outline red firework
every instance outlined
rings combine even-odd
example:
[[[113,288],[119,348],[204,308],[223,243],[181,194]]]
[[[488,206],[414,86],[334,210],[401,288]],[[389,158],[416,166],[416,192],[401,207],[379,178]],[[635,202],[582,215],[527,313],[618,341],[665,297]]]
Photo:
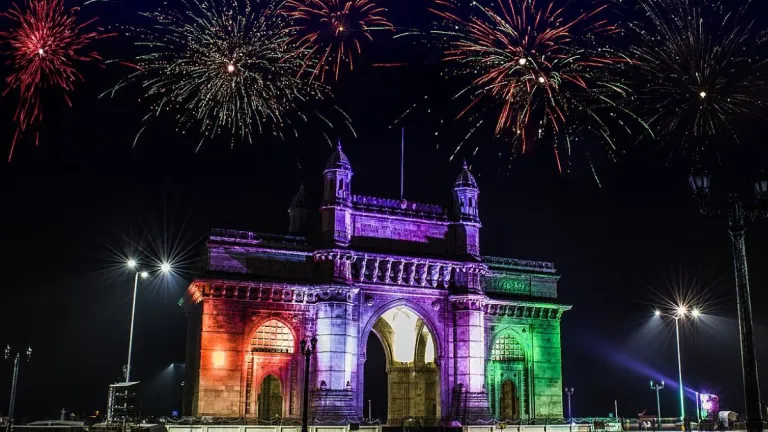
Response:
[[[40,92],[47,88],[58,88],[64,91],[64,97],[71,106],[67,92],[73,91],[75,82],[83,78],[75,68],[76,61],[86,61],[101,58],[94,52],[84,53],[80,52],[94,40],[106,36],[93,31],[84,31],[86,26],[94,22],[95,18],[81,24],[77,22],[78,7],[65,10],[63,0],[29,0],[24,3],[24,10],[14,3],[8,11],[1,14],[17,23],[14,29],[0,31],[0,38],[11,47],[7,52],[14,58],[8,62],[15,70],[6,79],[8,87],[2,94],[7,94],[13,89],[19,89],[20,99],[13,119],[18,123],[8,159],[10,163],[18,136],[31,124],[42,119]]]
[[[354,70],[353,57],[362,53],[361,41],[373,39],[371,32],[375,30],[394,30],[393,26],[383,15],[386,9],[379,7],[371,0],[287,0],[281,12],[292,18],[298,32],[295,39],[301,45],[309,48],[309,56],[318,55],[320,60],[313,72],[313,77],[319,76],[323,81],[327,70],[333,71],[337,81],[342,65],[348,65],[350,70]]]
[[[460,18],[451,0],[435,0],[438,5],[447,6],[447,10],[430,9],[445,20],[448,28],[440,33],[448,36],[449,46],[444,59],[455,63],[457,73],[471,77],[473,83],[461,93],[470,96],[471,101],[458,117],[463,116],[482,99],[491,99],[499,109],[494,133],[511,132],[524,153],[529,142],[547,133],[566,143],[569,155],[571,138],[589,129],[612,145],[607,124],[611,123],[602,116],[623,111],[613,102],[626,96],[627,87],[616,72],[621,65],[630,63],[627,57],[603,40],[606,36],[619,32],[618,28],[599,16],[608,6],[592,3],[580,11],[566,0],[498,0],[472,3],[475,13],[468,19]],[[560,170],[559,150],[555,144],[555,152]]]

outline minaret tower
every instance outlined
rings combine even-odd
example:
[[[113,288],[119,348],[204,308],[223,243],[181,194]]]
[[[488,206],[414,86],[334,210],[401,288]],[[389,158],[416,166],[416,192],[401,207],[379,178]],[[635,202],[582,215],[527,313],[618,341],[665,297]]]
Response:
[[[479,231],[481,227],[478,209],[478,199],[479,191],[475,177],[470,173],[465,160],[462,169],[455,182],[453,190],[454,208],[454,216],[457,222],[456,227],[456,242],[455,247],[458,254],[464,254],[476,257],[480,256],[479,237]]]
[[[353,173],[348,159],[343,151],[339,140],[335,151],[326,164],[324,172],[324,195],[321,209],[323,240],[330,245],[345,247],[349,245],[351,238],[351,180]]]

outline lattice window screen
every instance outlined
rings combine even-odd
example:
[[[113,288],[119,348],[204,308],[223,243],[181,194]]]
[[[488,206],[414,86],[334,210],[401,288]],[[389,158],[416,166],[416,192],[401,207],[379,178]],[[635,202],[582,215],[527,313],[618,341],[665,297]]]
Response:
[[[525,354],[523,346],[518,342],[514,336],[507,334],[499,337],[493,345],[491,353],[491,360],[506,361],[524,360]]]
[[[270,320],[263,324],[257,331],[252,340],[251,347],[252,352],[293,353],[294,347],[294,339],[289,329],[283,324],[276,320]]]

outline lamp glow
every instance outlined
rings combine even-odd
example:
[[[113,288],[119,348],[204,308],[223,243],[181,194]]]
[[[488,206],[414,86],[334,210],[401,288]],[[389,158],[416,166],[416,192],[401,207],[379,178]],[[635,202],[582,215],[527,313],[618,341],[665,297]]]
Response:
[[[218,368],[222,367],[225,365],[226,361],[226,353],[222,351],[218,351],[213,353],[212,359],[213,361],[213,365]]]
[[[700,310],[698,308],[694,308],[691,313],[694,318],[699,317],[701,314]]]
[[[699,94],[700,98],[704,99],[705,97],[706,99],[707,93],[705,91],[701,91]]]
[[[687,308],[684,306],[679,306],[677,309],[678,318],[679,317],[684,317],[687,312]]]
[[[236,69],[234,65],[233,64],[229,64],[227,67],[227,71],[230,73],[233,73],[235,70]]]
[[[146,279],[149,275],[149,273],[145,271],[144,271],[140,273],[141,277]]]
[[[661,315],[661,311],[659,310],[655,310],[654,313],[655,317],[656,315],[657,317]]]
[[[166,273],[170,271],[171,269],[171,267],[169,263],[162,263],[160,268],[162,272]]]
[[[545,78],[543,77],[539,77],[538,79],[539,83],[545,83]]]
[[[518,61],[519,65],[523,66],[524,65],[527,63],[527,59],[525,58],[520,58]]]
[[[135,268],[137,264],[136,260],[130,259],[127,262],[127,266],[130,268]]]

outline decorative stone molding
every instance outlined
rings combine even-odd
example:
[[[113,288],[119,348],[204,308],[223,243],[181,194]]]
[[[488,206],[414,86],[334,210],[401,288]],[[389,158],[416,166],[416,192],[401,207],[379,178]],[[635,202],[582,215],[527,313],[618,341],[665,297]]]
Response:
[[[465,296],[451,296],[450,300],[453,310],[474,310],[481,311],[485,310],[485,305],[488,300],[486,296],[479,296],[467,295]]]
[[[520,318],[529,318],[545,320],[561,320],[563,312],[571,309],[571,306],[566,306],[550,304],[542,304],[510,302],[497,302],[489,301],[485,306],[485,311],[488,316],[506,316]]]
[[[359,289],[351,286],[339,286],[335,285],[322,287],[311,287],[295,285],[267,283],[256,283],[250,282],[240,285],[236,285],[231,281],[198,281],[190,285],[188,294],[193,298],[217,298],[274,303],[289,303],[312,304],[322,301],[341,301],[352,302],[355,295]]]

